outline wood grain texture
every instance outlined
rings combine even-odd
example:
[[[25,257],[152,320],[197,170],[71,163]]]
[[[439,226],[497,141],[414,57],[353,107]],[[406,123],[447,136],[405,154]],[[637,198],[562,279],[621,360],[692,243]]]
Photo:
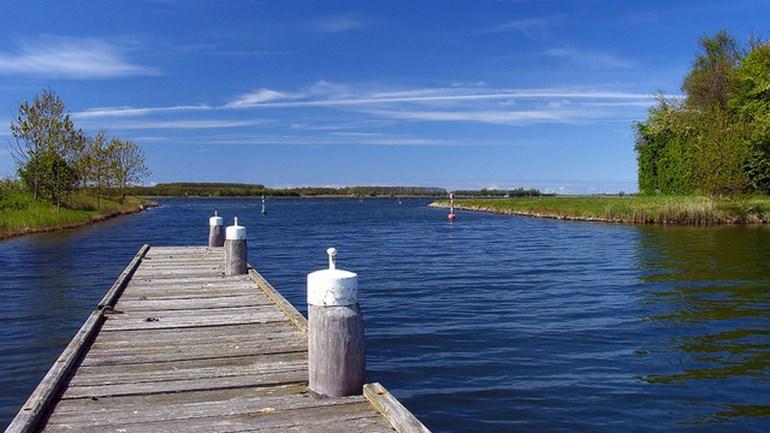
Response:
[[[335,397],[361,394],[365,376],[365,355],[363,315],[358,304],[342,306],[323,306],[309,305],[308,336],[308,364],[309,388],[318,395]]]
[[[364,384],[363,391],[363,395],[390,423],[397,432],[402,433],[430,433],[430,430],[426,427],[407,409],[391,394],[379,383]]]
[[[308,324],[307,319],[260,274],[255,269],[249,269],[249,274],[254,281],[267,297],[272,300],[298,329],[306,335],[308,331]]]
[[[247,242],[245,239],[241,240],[234,240],[226,239],[224,245],[225,254],[224,265],[224,273],[229,276],[234,275],[241,275],[246,274],[248,269],[247,254]]]

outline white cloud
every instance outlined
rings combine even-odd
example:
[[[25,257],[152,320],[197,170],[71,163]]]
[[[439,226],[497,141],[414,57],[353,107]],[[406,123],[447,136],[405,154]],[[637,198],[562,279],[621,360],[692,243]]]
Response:
[[[629,69],[637,66],[637,62],[607,53],[598,51],[587,51],[563,48],[553,48],[543,52],[543,56],[564,60],[573,65],[579,66],[588,69]]]
[[[159,113],[180,112],[190,111],[209,110],[214,109],[210,106],[206,105],[179,105],[181,106],[159,107],[147,107],[143,108],[125,107],[99,107],[88,109],[84,111],[72,113],[73,118],[78,119],[86,119],[110,117],[127,117],[142,116]]]
[[[550,30],[552,26],[563,19],[566,15],[555,15],[551,16],[537,17],[512,20],[499,24],[486,27],[479,30],[478,33],[485,34],[492,34],[512,32],[517,32],[530,39],[542,39],[549,36]]]
[[[128,121],[102,122],[93,124],[86,122],[84,126],[87,128],[102,128],[110,130],[135,130],[158,129],[204,129],[231,128],[252,126],[263,125],[271,121],[263,119],[247,120],[224,120],[204,119],[202,120],[172,120],[150,121]]]
[[[396,119],[418,121],[459,122],[472,122],[493,124],[514,125],[553,122],[571,122],[595,118],[598,114],[583,110],[554,110],[488,111],[427,111],[373,110],[368,113]]]
[[[273,90],[263,88],[256,91],[244,94],[231,101],[226,104],[227,107],[241,107],[261,104],[267,102],[275,100],[290,99],[289,95]]]
[[[319,18],[311,22],[311,27],[316,31],[324,33],[336,33],[348,31],[360,28],[364,26],[364,22],[350,15],[333,15]]]
[[[15,51],[0,52],[0,73],[7,74],[24,74],[48,76],[76,79],[99,78],[97,79],[141,75],[154,75],[160,73],[157,69],[132,63],[126,58],[124,50],[119,46],[100,39],[86,38],[69,38],[54,36],[42,36],[44,37],[22,39]]]
[[[353,85],[319,81],[312,85],[297,89],[282,90],[263,88],[241,95],[222,105],[180,105],[165,107],[117,107],[95,108],[75,113],[76,118],[90,122],[93,126],[111,129],[178,129],[233,128],[269,124],[278,128],[277,120],[216,119],[120,121],[97,126],[97,119],[142,117],[157,114],[174,114],[176,118],[183,117],[182,113],[208,110],[219,113],[230,111],[257,110],[272,110],[274,119],[284,119],[280,125],[288,131],[312,130],[329,131],[350,129],[357,130],[388,127],[403,121],[442,122],[469,122],[515,126],[539,123],[570,123],[627,121],[643,114],[643,108],[651,106],[655,100],[652,94],[620,91],[609,88],[551,88],[535,89],[495,88],[486,86],[399,88],[370,85]],[[301,121],[291,118],[291,109],[307,107],[319,109],[310,117],[304,116]],[[318,114],[323,109],[335,110],[332,117]]]
[[[392,91],[372,91],[362,90],[355,92],[344,86],[334,86],[326,82],[326,88],[322,91],[318,85],[308,90],[297,92],[282,92],[266,89],[261,89],[255,93],[254,102],[249,102],[249,94],[238,97],[225,106],[235,108],[262,107],[284,108],[295,107],[316,107],[357,106],[394,103],[423,103],[469,101],[524,99],[551,99],[556,98],[652,100],[651,94],[598,90],[544,89],[509,89],[442,87],[436,88],[408,89]],[[258,101],[268,91],[272,97]]]

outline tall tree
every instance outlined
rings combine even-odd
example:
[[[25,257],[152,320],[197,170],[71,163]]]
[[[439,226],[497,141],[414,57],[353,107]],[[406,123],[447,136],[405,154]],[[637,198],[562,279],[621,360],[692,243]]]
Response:
[[[700,109],[724,109],[727,104],[727,95],[732,72],[744,54],[735,39],[723,29],[711,37],[703,36],[698,40],[702,51],[696,54],[691,70],[685,78],[682,87],[687,97],[686,101],[689,106]]]
[[[110,164],[110,171],[113,179],[119,191],[121,204],[124,200],[127,186],[141,182],[145,177],[149,176],[150,172],[146,165],[143,150],[137,144],[130,140],[122,140],[114,137],[110,142],[108,149]]]
[[[82,163],[85,168],[85,172],[87,179],[87,184],[92,187],[97,197],[98,208],[101,209],[101,201],[104,190],[112,184],[111,179],[112,179],[110,167],[110,150],[103,130],[99,130],[96,135],[87,139],[86,149]]]
[[[60,209],[63,196],[77,187],[77,174],[73,163],[84,144],[84,135],[81,130],[76,129],[69,113],[65,113],[64,103],[51,89],[45,89],[30,102],[24,101],[20,106],[18,114],[10,126],[15,142],[12,150],[20,175],[33,193],[36,200],[43,194],[57,203],[57,209]]]

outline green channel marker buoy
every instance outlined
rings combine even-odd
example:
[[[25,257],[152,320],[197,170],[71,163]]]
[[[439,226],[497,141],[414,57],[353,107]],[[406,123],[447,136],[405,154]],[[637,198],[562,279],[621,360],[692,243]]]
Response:
[[[262,195],[261,200],[261,213],[263,216],[267,215],[267,212],[265,202],[265,197],[266,196]]]

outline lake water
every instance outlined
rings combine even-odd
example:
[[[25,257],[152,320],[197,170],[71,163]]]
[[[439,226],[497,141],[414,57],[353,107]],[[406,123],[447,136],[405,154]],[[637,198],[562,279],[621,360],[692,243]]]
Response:
[[[269,216],[260,216],[258,200],[168,199],[159,208],[68,232],[27,236],[0,243],[0,428],[7,424],[140,245],[203,245],[207,238],[207,217],[216,209],[229,220],[235,214],[249,230],[249,261],[304,313],[305,274],[326,266],[326,247],[338,248],[338,267],[359,272],[361,302],[366,322],[368,381],[380,381],[435,432],[770,432],[770,230],[765,227],[647,227],[571,222],[460,212],[454,226],[446,221],[446,210],[428,208],[426,200],[406,199],[400,207],[394,199],[294,199],[268,200]]]

